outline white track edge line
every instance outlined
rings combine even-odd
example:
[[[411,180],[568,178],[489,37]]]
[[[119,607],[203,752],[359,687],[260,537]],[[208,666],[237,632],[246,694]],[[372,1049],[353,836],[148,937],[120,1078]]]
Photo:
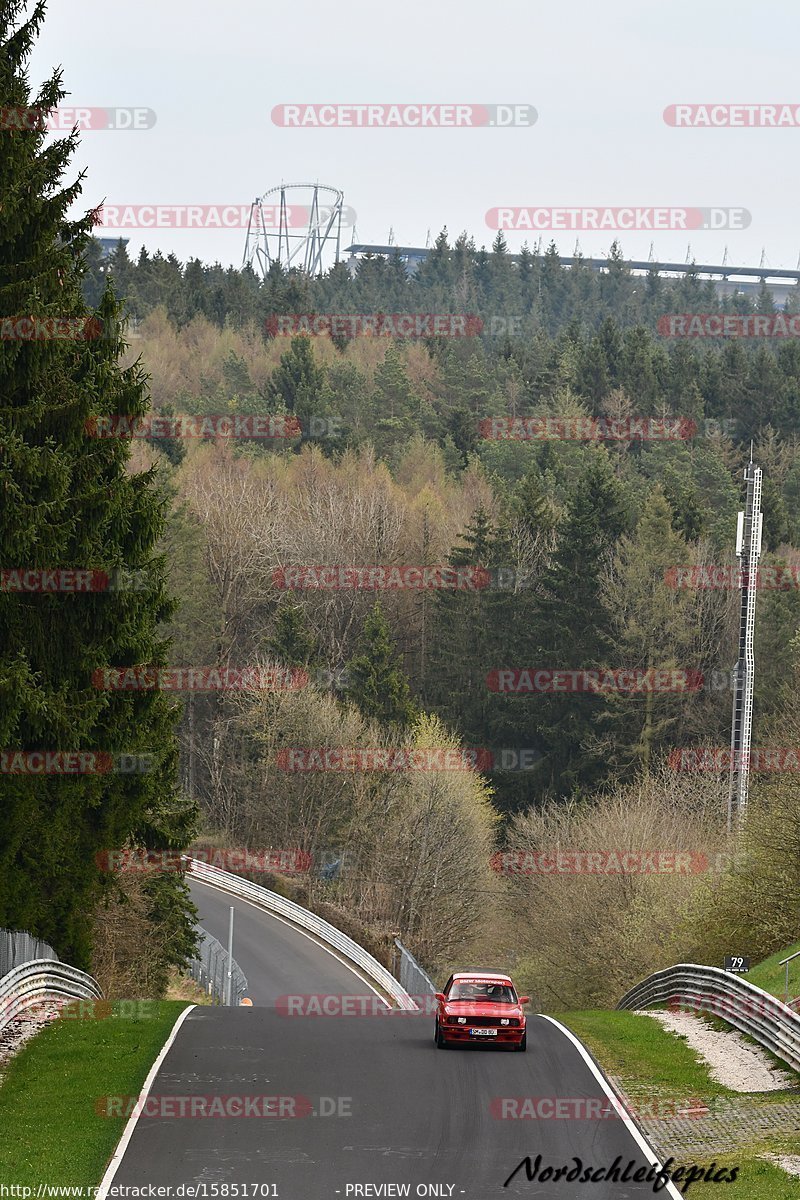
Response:
[[[193,1010],[199,1006],[191,1004],[180,1013],[164,1045],[146,1077],[134,1111],[129,1118],[124,1130],[100,1183],[95,1200],[105,1200],[116,1173],[119,1168],[140,1116],[143,1103],[147,1098],[156,1075],[169,1050],[173,1044],[183,1022]]]
[[[612,1103],[615,1109],[619,1113],[629,1132],[641,1150],[661,1168],[663,1164],[638,1127],[628,1114],[621,1110],[619,1098],[614,1095],[606,1078],[586,1048],[573,1032],[556,1019],[544,1014],[538,1014],[550,1022],[564,1034],[575,1046]],[[671,1180],[666,1186],[666,1194],[677,1200],[685,1200]]]
[[[355,975],[359,982],[365,983],[390,1010],[392,1006],[371,982],[360,974],[355,966],[322,941],[300,927],[292,921],[273,912],[264,906],[248,898],[240,896],[220,886],[193,876],[194,881],[249,905],[253,907],[259,912],[274,918],[282,923],[292,930],[306,937],[315,945],[328,953]],[[96,1200],[104,1200],[101,1196]],[[191,876],[191,872],[186,873]]]

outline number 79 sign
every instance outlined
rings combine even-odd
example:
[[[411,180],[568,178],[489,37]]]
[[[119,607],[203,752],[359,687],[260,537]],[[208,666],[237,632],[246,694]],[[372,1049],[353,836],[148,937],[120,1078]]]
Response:
[[[749,970],[749,958],[738,956],[725,956],[724,969],[728,971],[740,973],[747,973]]]

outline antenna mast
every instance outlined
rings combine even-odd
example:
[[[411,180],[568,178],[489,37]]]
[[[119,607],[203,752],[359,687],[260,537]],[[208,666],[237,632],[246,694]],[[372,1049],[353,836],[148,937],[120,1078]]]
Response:
[[[735,807],[737,820],[741,820],[747,808],[749,780],[753,706],[754,672],[754,639],[758,565],[761,549],[762,527],[761,499],[762,471],[752,462],[752,443],[750,461],[744,472],[746,491],[745,511],[738,513],[736,549],[740,595],[740,622],[738,659],[733,671],[734,686],[731,741],[731,761],[728,806],[728,832],[732,832]]]

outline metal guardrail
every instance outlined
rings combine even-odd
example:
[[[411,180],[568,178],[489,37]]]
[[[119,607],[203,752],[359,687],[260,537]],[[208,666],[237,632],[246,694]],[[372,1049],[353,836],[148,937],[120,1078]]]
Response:
[[[797,1009],[800,997],[790,1000],[789,997],[789,964],[800,956],[800,951],[799,951],[780,961],[778,965],[785,967],[785,987],[784,992],[786,1004],[793,1009]]]
[[[249,900],[266,911],[282,917],[291,923],[315,935],[319,940],[337,950],[343,957],[356,966],[404,1011],[415,1011],[418,1007],[412,998],[391,973],[361,946],[321,917],[270,890],[225,871],[186,856],[187,870],[193,876],[233,895]]]
[[[198,928],[198,953],[190,962],[188,970],[192,978],[219,1004],[224,1004],[226,992],[228,965],[228,953],[221,943],[204,929]],[[247,995],[248,981],[235,959],[232,964],[231,999],[233,1005],[238,1006]]]
[[[50,945],[36,938],[28,932],[4,929],[0,929],[0,979],[16,967],[31,961],[48,959],[59,961],[58,956]]]
[[[399,952],[399,962],[398,973],[401,986],[413,996],[430,995],[434,994],[437,990],[432,980],[410,952],[402,943],[398,937],[393,940]]]
[[[617,1009],[639,1009],[670,1002],[697,1012],[718,1016],[771,1052],[796,1071],[800,1071],[800,1014],[767,992],[722,969],[694,964],[680,964],[655,973],[628,991],[617,1005]]]
[[[47,1000],[102,999],[102,991],[93,977],[80,970],[52,959],[42,959],[25,963],[15,968],[0,979],[0,1031],[8,1024],[27,1010]]]

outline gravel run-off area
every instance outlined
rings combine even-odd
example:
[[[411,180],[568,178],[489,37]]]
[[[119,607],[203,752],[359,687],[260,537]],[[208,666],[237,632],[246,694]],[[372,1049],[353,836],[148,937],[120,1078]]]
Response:
[[[716,1082],[734,1091],[745,1092],[762,1092],[792,1087],[795,1081],[773,1064],[767,1055],[758,1047],[750,1045],[740,1033],[732,1030],[719,1031],[710,1027],[697,1015],[689,1013],[644,1010],[637,1013],[657,1020],[667,1030],[685,1038],[689,1046],[708,1067],[709,1073]]]
[[[58,1018],[60,1009],[64,1001],[53,1001],[43,1000],[23,1014],[13,1019],[0,1030],[0,1081],[2,1081],[5,1065],[19,1051],[23,1045],[46,1025]]]

